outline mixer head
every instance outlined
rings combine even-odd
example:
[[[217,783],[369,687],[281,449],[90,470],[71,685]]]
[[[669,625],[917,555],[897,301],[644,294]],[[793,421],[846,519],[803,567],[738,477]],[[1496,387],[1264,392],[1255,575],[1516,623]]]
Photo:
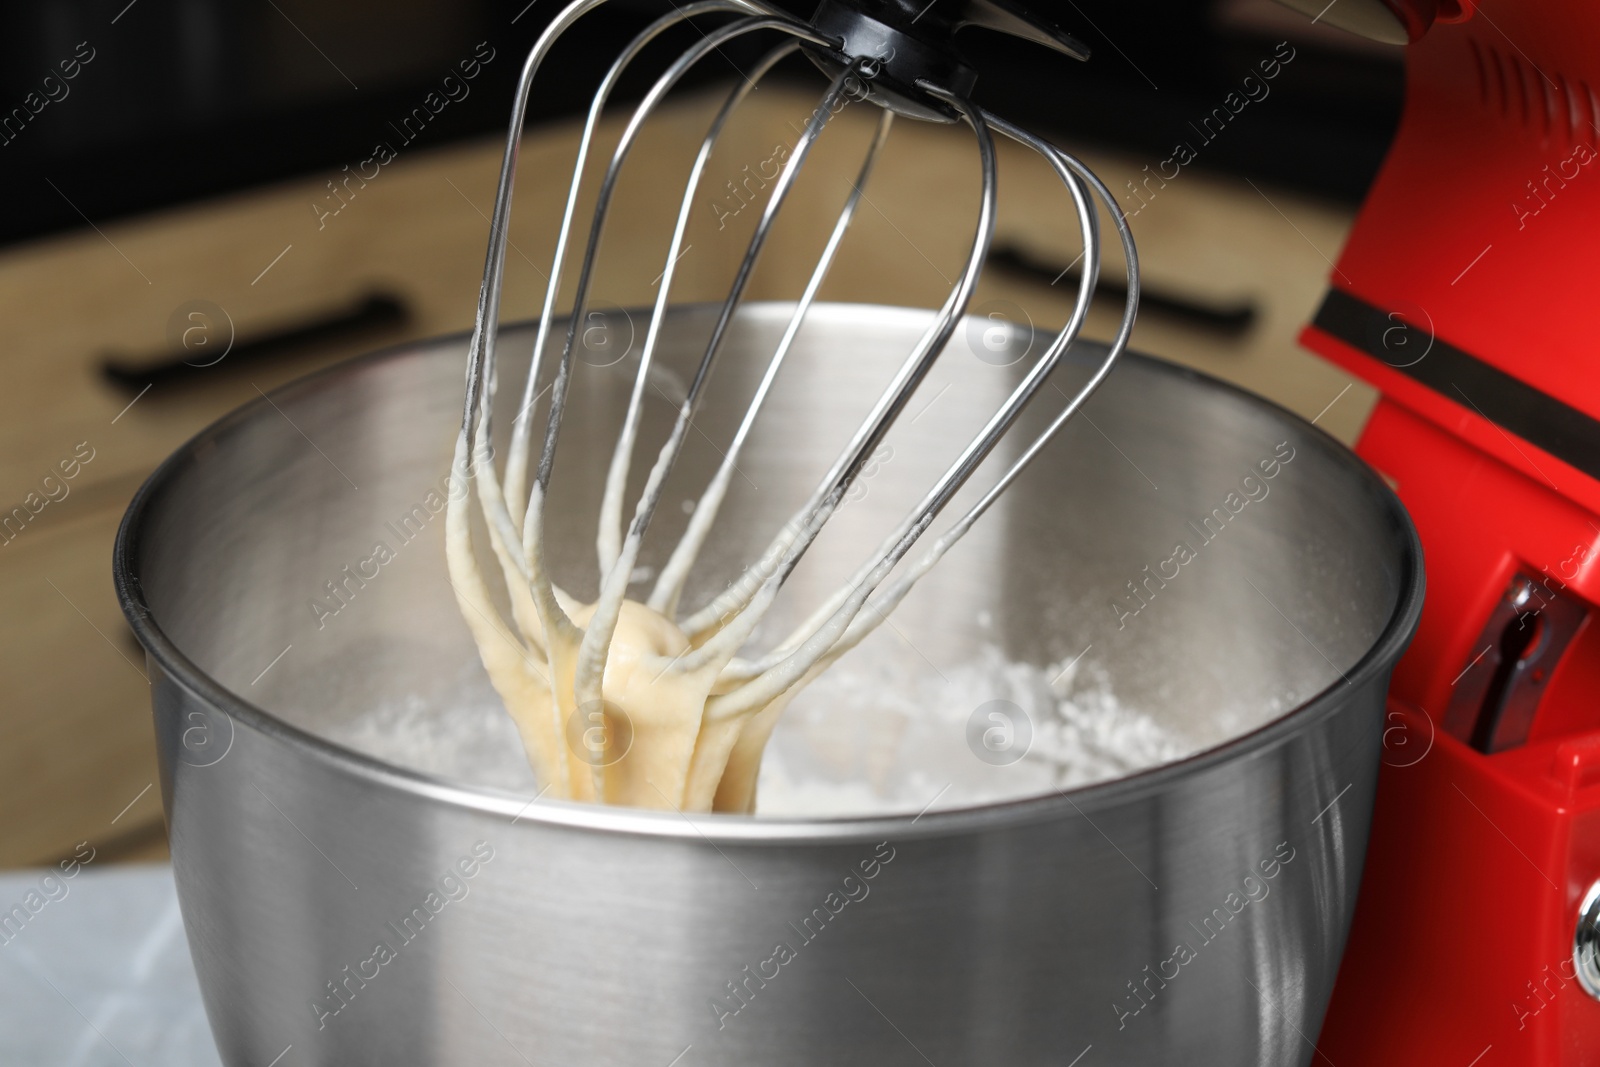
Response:
[[[832,76],[853,57],[868,57],[876,66],[866,84],[867,98],[902,115],[938,121],[957,121],[961,114],[922,86],[930,86],[963,96],[970,95],[978,75],[959,50],[954,34],[968,27],[979,27],[1023,38],[1082,61],[1090,58],[1086,45],[1040,20],[1010,0],[947,0],[943,5],[925,0],[822,0],[810,21],[813,28],[837,42],[835,48],[804,47],[809,57]]]
[[[891,0],[825,0],[808,24],[760,0],[700,0],[675,7],[625,45],[601,82],[585,121],[503,477],[496,470],[490,445],[499,315],[518,142],[536,73],[562,32],[605,0],[576,0],[556,17],[529,54],[515,98],[469,358],[467,394],[455,470],[473,479],[523,648],[530,657],[548,657],[560,641],[578,642],[573,688],[577,705],[598,722],[607,706],[599,687],[642,543],[773,224],[824,127],[847,103],[869,101],[881,107],[877,128],[846,201],[715,476],[699,497],[685,533],[655,582],[647,607],[677,622],[691,647],[661,670],[715,673],[706,720],[737,724],[774,703],[865,637],[985,511],[1103,381],[1129,340],[1138,299],[1137,255],[1127,223],[1105,185],[1076,158],[971,101],[974,74],[956,47],[954,36],[969,25],[1004,31],[1083,59],[1088,53],[1076,40],[1031,19],[1008,0],[968,0],[948,11]],[[680,615],[683,586],[723,501],[742,446],[832,264],[896,115],[967,125],[974,136],[982,182],[970,252],[935,319],[889,381],[854,434],[761,557],[707,604]],[[789,636],[763,655],[739,655],[782,585],[838,506],[949,342],[974,292],[996,226],[996,132],[1036,152],[1061,180],[1083,240],[1083,266],[1070,319],[975,437],[849,579]],[[716,111],[690,170],[634,377],[628,412],[609,470],[597,534],[601,595],[584,629],[572,622],[576,603],[555,588],[546,569],[543,511],[599,246],[619,175],[645,121],[689,68],[724,44],[756,32],[780,39]],[[729,117],[765,74],[798,49],[831,75],[830,82],[771,190],[701,358],[626,527],[621,513],[646,387],[696,191]],[[1127,266],[1127,296],[1120,327],[1103,360],[1036,440],[1024,446],[981,496],[913,561],[907,556],[1048,380],[1081,329],[1099,275],[1101,246],[1096,198],[1118,231]],[[587,159],[604,108],[622,73],[654,38],[680,22],[711,16],[735,16],[708,29],[667,67],[633,111],[602,177],[565,321],[555,315]],[[481,645],[509,640],[502,618],[477,568],[451,564],[456,593]],[[466,494],[452,494],[448,523],[458,539],[471,536]],[[546,390],[549,400],[537,462],[530,472],[533,411]],[[540,389],[547,345],[554,330],[564,330],[552,379]],[[770,720],[733,743],[764,745]],[[606,796],[603,761],[594,762],[594,796]],[[733,805],[749,810],[754,780]]]

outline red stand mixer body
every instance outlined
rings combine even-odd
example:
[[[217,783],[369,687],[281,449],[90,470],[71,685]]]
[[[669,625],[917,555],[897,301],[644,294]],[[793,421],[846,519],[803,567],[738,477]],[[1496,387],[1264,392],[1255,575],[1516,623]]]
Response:
[[[1591,0],[1493,0],[1454,11],[1432,27],[1408,17],[1407,100],[1400,130],[1330,280],[1330,293],[1302,339],[1308,347],[1378,387],[1383,394],[1356,447],[1395,487],[1420,529],[1429,590],[1419,634],[1394,675],[1377,814],[1355,923],[1319,1049],[1334,1064],[1600,1064],[1600,1002],[1584,990],[1573,942],[1588,891],[1600,876],[1600,466],[1600,64],[1600,5]]]

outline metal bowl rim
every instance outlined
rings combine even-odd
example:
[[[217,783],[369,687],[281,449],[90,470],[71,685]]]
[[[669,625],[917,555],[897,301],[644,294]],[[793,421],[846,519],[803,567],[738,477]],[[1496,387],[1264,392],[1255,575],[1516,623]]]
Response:
[[[832,844],[875,840],[951,836],[1082,815],[1165,790],[1179,780],[1272,748],[1337,711],[1342,689],[1359,690],[1392,668],[1413,637],[1420,618],[1425,584],[1420,539],[1406,511],[1390,487],[1344,444],[1308,422],[1304,425],[1325,440],[1333,455],[1376,493],[1403,548],[1400,596],[1380,636],[1354,666],[1319,693],[1255,729],[1182,759],[1127,775],[1058,792],[929,813],[806,818],[672,813],[534,798],[494,787],[469,785],[389,763],[342,746],[285,721],[234,694],[200,669],[161,630],[144,598],[137,567],[141,520],[150,502],[182,473],[206,444],[273,403],[268,399],[316,389],[327,379],[363,372],[371,365],[422,354],[427,349],[471,338],[470,330],[388,346],[299,377],[221,416],[173,452],[138,489],[120,523],[113,550],[113,575],[118,601],[132,630],[161,671],[199,701],[265,737],[373,785],[536,826],[559,827],[660,838],[699,838],[712,845]],[[1130,350],[1123,356],[1147,370],[1189,379],[1304,423],[1299,415],[1268,399],[1194,369]],[[881,305],[820,303],[811,310],[881,322],[887,318],[928,318],[933,311]],[[753,301],[741,307],[741,317],[787,314],[792,302]],[[533,320],[502,325],[502,329],[530,329],[538,323]]]

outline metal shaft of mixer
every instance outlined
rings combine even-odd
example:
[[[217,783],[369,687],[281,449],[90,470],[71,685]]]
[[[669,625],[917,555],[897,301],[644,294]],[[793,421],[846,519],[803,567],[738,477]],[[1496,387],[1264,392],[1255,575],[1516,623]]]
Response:
[[[701,0],[656,19],[626,46],[606,73],[586,115],[501,485],[491,454],[491,409],[508,228],[519,141],[535,76],[559,36],[604,0],[577,0],[555,18],[527,57],[514,104],[469,358],[467,392],[455,468],[472,478],[526,654],[548,655],[554,633],[579,642],[573,683],[578,706],[600,705],[608,651],[647,530],[772,226],[830,118],[849,102],[873,96],[868,84],[884,62],[883,55],[844,53],[841,41],[756,0]],[[959,90],[917,78],[915,107],[885,107],[852,187],[732,440],[647,600],[651,609],[675,617],[687,577],[718,513],[742,447],[843,241],[896,112],[959,121],[975,134],[982,188],[969,254],[937,315],[802,505],[777,532],[761,558],[708,603],[676,620],[694,646],[661,671],[717,671],[721,684],[706,706],[707,718],[744,715],[803,682],[865,637],[992,504],[1104,380],[1128,342],[1138,302],[1137,253],[1126,221],[1106,186],[1075,157],[977,106]],[[995,132],[1039,154],[1073,198],[1085,263],[1070,319],[975,436],[857,570],[796,629],[765,654],[737,658],[755,628],[950,341],[972,298],[996,225],[997,171]],[[546,567],[543,510],[602,236],[621,170],[646,121],[678,81],[712,50],[743,36],[770,31],[785,37],[731,93],[713,118],[690,169],[603,497],[596,546],[601,570],[600,597],[585,629],[571,621],[576,604],[553,586]],[[835,74],[777,177],[668,434],[655,457],[631,520],[623,527],[624,492],[637,439],[645,389],[697,189],[730,117],[762,76],[800,47]],[[1081,331],[1098,278],[1102,248],[1095,199],[1104,205],[1118,232],[1127,266],[1127,296],[1120,326],[1104,357],[1048,426],[922,554],[905,564],[914,547],[1050,378]],[[655,38],[679,22],[708,15],[738,16],[707,31],[667,67],[632,111],[601,180],[552,379],[540,389],[543,356],[551,337],[588,157],[606,104],[623,72]],[[480,639],[510,640],[480,572],[451,573],[466,616]],[[530,471],[533,414],[545,392],[550,394],[537,464]],[[470,529],[465,494],[452,494],[449,522],[461,537]],[[603,785],[604,768],[594,768],[596,795]]]

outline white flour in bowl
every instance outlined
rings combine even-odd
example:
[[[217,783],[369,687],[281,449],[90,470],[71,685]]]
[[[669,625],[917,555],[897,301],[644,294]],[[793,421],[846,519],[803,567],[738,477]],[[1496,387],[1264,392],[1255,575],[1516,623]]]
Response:
[[[787,710],[766,753],[758,793],[758,814],[790,816],[842,815],[931,810],[1034,796],[1123,775],[1186,756],[1196,748],[1144,715],[1120,705],[1103,675],[1075,664],[1059,663],[1044,668],[1008,661],[995,647],[984,646],[975,659],[931,677],[921,670],[908,678],[902,665],[882,659],[847,660],[817,679]]]
[[[1039,795],[1135,772],[1189,755],[1200,746],[1119,703],[1104,673],[1088,665],[1063,662],[1044,667],[1008,661],[994,646],[982,646],[973,660],[929,674],[927,665],[911,657],[847,656],[798,695],[782,717],[765,754],[759,781],[757,816],[834,817],[956,808]],[[384,761],[457,781],[535,794],[539,789],[513,722],[496,701],[444,712],[419,698],[381,707],[329,733],[331,740]]]

